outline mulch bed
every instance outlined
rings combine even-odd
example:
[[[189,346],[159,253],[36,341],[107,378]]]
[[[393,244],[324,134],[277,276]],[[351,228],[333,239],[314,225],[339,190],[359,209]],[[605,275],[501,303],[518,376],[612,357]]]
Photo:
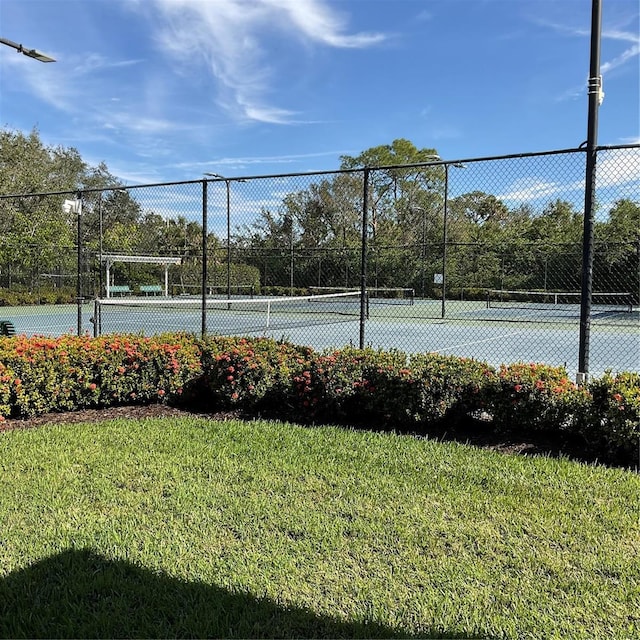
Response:
[[[18,429],[28,429],[51,424],[66,424],[89,423],[120,419],[133,419],[137,420],[147,418],[172,417],[183,417],[187,415],[194,415],[219,420],[227,420],[239,416],[232,412],[222,412],[207,414],[196,412],[161,404],[152,404],[137,406],[119,406],[96,409],[88,409],[71,412],[50,413],[38,416],[27,418],[8,419],[0,424],[0,431],[8,431]]]

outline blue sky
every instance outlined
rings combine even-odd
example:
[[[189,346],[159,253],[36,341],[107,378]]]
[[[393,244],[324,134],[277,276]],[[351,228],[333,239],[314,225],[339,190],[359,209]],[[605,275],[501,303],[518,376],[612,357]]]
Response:
[[[230,177],[336,169],[342,156],[405,137],[421,148],[436,148],[442,158],[455,159],[576,147],[586,139],[591,2],[587,0],[1,0],[0,36],[55,57],[56,63],[43,64],[0,45],[0,126],[28,132],[36,126],[45,144],[75,147],[92,166],[104,160],[111,172],[128,184],[198,179],[207,171]],[[598,115],[600,144],[640,143],[640,5],[635,0],[603,0],[602,69],[606,97]]]

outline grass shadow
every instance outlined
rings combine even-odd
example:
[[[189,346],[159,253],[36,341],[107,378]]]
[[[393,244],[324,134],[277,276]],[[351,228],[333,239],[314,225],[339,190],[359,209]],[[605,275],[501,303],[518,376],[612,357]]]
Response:
[[[154,572],[125,561],[113,561],[89,550],[68,550],[10,574],[0,581],[0,636],[15,638],[84,638],[207,637],[230,638],[406,638],[414,637],[463,638],[480,637],[439,630],[427,631],[419,636],[374,623],[352,622],[318,615],[309,609],[284,606],[268,598],[261,598],[198,582],[186,582],[164,574]]]

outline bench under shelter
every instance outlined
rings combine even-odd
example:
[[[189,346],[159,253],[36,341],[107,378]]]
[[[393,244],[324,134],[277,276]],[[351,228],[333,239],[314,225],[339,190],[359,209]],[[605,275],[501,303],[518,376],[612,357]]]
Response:
[[[129,290],[129,285],[111,285],[110,272],[112,266],[115,262],[130,263],[158,264],[164,266],[164,286],[162,292],[164,296],[168,297],[169,293],[169,283],[168,270],[171,265],[178,265],[183,260],[179,257],[162,256],[125,255],[111,254],[102,254],[101,261],[105,266],[106,298],[111,298],[113,293],[120,294],[124,293],[123,286]],[[149,290],[144,293],[157,292],[159,285],[148,285]],[[142,287],[140,291],[144,291]]]

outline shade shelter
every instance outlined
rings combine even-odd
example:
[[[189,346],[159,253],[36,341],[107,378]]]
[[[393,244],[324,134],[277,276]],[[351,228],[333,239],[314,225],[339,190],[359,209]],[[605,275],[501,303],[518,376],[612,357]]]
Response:
[[[110,271],[111,267],[115,262],[132,263],[158,264],[164,266],[164,295],[169,296],[169,288],[168,269],[170,265],[176,265],[180,264],[182,259],[180,257],[158,256],[126,255],[104,254],[100,257],[103,264],[104,262],[106,273],[106,297],[111,298],[111,288]]]

